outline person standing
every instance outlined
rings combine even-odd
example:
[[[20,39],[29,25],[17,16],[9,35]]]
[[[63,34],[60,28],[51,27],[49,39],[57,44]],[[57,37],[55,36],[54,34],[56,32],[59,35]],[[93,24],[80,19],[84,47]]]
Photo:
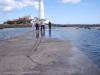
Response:
[[[51,29],[51,25],[52,25],[50,21],[49,21],[48,25],[50,31]]]
[[[49,37],[51,37],[51,25],[52,25],[50,21],[49,21],[48,25],[49,29]]]
[[[41,32],[42,30],[45,31],[45,25],[43,23],[41,26]]]
[[[35,21],[34,23],[33,19],[31,22],[32,26],[32,32],[34,29]]]
[[[39,30],[39,24],[37,23],[35,24],[36,30]]]
[[[41,36],[45,36],[45,25],[42,21],[41,24]]]
[[[45,25],[43,21],[41,21],[40,23],[41,29],[41,31],[45,31]]]

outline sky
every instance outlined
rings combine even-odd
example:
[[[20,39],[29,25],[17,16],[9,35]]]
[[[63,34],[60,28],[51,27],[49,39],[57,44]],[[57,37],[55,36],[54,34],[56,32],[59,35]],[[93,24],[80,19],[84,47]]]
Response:
[[[44,0],[45,12],[45,18],[49,20],[54,23],[67,24],[100,24],[100,0]],[[38,0],[0,0],[0,23],[2,23],[7,20],[15,19],[23,16],[30,15],[34,17],[38,16]]]

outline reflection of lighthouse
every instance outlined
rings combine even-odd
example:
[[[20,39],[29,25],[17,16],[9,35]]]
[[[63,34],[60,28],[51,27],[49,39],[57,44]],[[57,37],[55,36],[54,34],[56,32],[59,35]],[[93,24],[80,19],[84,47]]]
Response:
[[[39,0],[39,19],[44,19],[45,18],[44,15],[44,1],[43,0]]]

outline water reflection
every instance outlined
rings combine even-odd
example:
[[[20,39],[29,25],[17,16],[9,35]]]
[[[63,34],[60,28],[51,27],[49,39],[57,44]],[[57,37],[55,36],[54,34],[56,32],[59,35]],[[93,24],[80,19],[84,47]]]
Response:
[[[45,35],[45,28],[41,29],[41,37],[44,37]]]
[[[47,37],[47,35],[48,35],[49,38],[51,38],[52,35],[52,30],[50,29],[49,30],[44,30],[43,28],[42,30],[36,30],[35,36],[36,38]],[[48,34],[46,35],[46,34]]]
[[[51,37],[51,29],[49,29],[49,37]]]
[[[36,30],[36,34],[35,32],[36,36],[36,38],[46,37],[45,36],[45,30]]]
[[[36,30],[36,38],[39,38],[39,30]]]

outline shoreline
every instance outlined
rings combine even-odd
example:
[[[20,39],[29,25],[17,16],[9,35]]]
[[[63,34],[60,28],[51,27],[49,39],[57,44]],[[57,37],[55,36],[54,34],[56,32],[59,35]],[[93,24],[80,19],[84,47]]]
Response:
[[[28,27],[32,27],[32,24],[17,24],[13,25],[7,24],[0,24],[0,29],[9,28],[21,28]]]
[[[83,28],[96,27],[100,27],[100,24],[52,24],[52,27],[76,27]],[[32,27],[32,24],[11,24],[13,25],[7,24],[0,24],[0,29],[9,28],[19,28]]]

